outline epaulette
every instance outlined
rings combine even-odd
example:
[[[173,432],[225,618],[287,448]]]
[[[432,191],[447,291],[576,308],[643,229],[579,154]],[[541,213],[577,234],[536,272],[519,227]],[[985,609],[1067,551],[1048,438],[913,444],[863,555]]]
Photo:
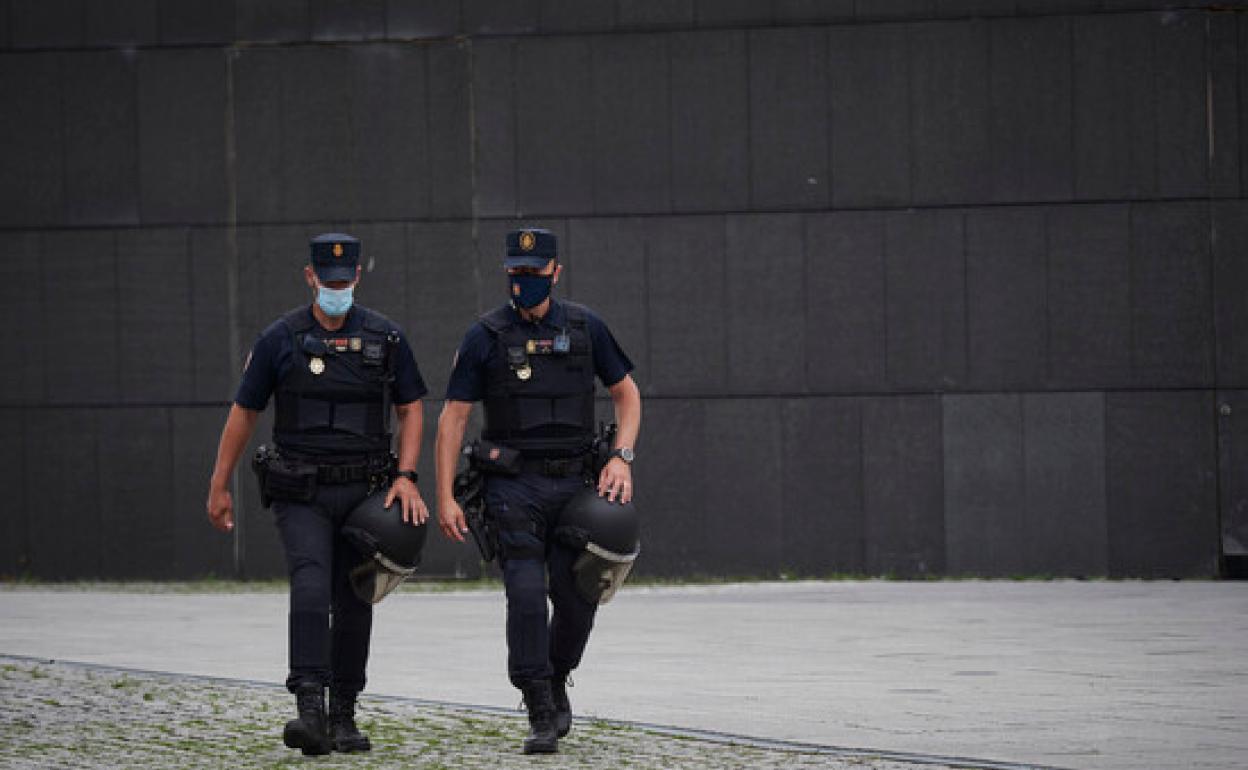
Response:
[[[497,335],[514,325],[514,320],[510,304],[504,304],[480,316],[479,320],[485,328],[493,334]]]
[[[292,333],[297,334],[305,332],[313,328],[316,322],[306,305],[289,311],[282,316],[282,322],[289,328]]]
[[[383,335],[396,327],[387,317],[376,311],[357,305],[353,306],[360,314],[362,328],[368,331]]]
[[[570,325],[586,326],[589,315],[589,311],[587,307],[578,303],[563,300],[562,304],[566,311],[569,323]]]

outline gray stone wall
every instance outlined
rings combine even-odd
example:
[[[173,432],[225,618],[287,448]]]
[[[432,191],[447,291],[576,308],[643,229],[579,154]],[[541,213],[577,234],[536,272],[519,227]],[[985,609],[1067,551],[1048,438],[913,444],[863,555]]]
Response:
[[[224,537],[207,527],[202,507],[218,434],[247,349],[270,319],[307,298],[299,274],[311,233],[340,228],[364,238],[367,268],[358,298],[404,324],[431,389],[425,416],[431,437],[453,350],[472,318],[504,297],[498,262],[503,233],[520,222],[557,231],[567,269],[561,292],[601,312],[637,364],[646,410],[636,474],[647,521],[642,571],[653,575],[898,574],[1213,575],[1222,554],[1248,554],[1248,310],[1248,211],[1243,188],[1248,20],[1229,7],[1106,0],[647,2],[588,0],[116,2],[0,1],[0,196],[6,272],[0,304],[10,354],[0,373],[4,500],[0,526],[0,574],[58,578],[282,575],[281,549],[247,472],[240,473],[238,536]],[[435,574],[479,575],[473,551],[432,537],[426,565]],[[433,500],[430,441],[421,486]]]

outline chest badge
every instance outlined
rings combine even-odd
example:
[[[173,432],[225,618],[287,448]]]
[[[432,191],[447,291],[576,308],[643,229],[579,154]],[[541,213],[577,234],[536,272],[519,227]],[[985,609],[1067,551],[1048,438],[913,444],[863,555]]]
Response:
[[[526,363],[526,364],[514,370],[518,379],[522,381],[526,381],[530,379],[532,375],[532,369],[530,365]]]
[[[319,375],[323,373],[325,369],[325,364],[322,358],[313,356],[310,360],[309,365],[309,369],[313,375]]]

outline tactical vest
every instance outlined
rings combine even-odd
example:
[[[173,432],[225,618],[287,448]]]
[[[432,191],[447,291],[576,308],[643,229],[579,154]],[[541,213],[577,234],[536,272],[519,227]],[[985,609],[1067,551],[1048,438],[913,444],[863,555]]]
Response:
[[[398,337],[385,317],[357,305],[351,312],[358,314],[362,325],[356,332],[325,332],[305,306],[290,312],[282,319],[290,334],[293,347],[291,368],[276,388],[274,442],[282,449],[299,454],[352,456],[381,454],[390,451],[389,397]]]
[[[481,322],[495,341],[496,352],[486,374],[484,438],[518,449],[530,457],[564,457],[582,454],[589,450],[593,438],[595,420],[593,351],[587,324],[587,311],[582,305],[560,303],[565,310],[566,323],[564,328],[552,331],[548,322],[538,325],[518,322],[510,306],[503,306],[483,316]]]

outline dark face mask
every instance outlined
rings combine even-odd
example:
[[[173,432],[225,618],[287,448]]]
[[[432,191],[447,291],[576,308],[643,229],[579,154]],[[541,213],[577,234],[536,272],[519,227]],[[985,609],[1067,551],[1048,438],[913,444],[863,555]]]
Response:
[[[550,295],[553,282],[553,275],[516,274],[508,276],[510,295],[511,300],[519,307],[527,310],[539,305]]]

